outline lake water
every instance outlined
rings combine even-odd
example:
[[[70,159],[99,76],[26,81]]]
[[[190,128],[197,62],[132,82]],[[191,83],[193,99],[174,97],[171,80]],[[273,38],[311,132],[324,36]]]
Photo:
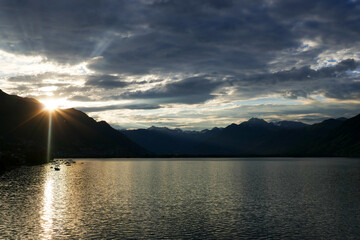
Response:
[[[319,239],[360,239],[360,159],[316,159],[256,158],[252,159],[147,159],[96,160],[76,159],[77,163],[70,166],[62,165],[60,172],[50,168],[50,164],[16,169],[0,175],[0,239],[147,239],[151,238],[236,239],[266,239],[270,238]]]

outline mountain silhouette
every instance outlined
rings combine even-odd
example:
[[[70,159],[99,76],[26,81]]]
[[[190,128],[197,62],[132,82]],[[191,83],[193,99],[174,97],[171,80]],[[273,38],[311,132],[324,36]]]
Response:
[[[323,126],[315,125],[314,127],[319,133],[317,137],[308,142],[306,146],[307,154],[325,156],[335,156],[339,157],[341,156],[350,157],[355,156],[360,157],[360,114],[356,116],[345,121],[343,118],[338,119],[334,119],[328,120],[323,122]]]
[[[310,125],[301,122],[293,121],[279,121],[277,122],[273,122],[273,124],[279,127],[287,129],[296,129],[306,127]]]
[[[75,109],[59,109],[51,112],[44,110],[44,105],[32,98],[23,98],[16,96],[7,94],[0,90],[0,155],[1,159],[9,159],[5,161],[18,161],[21,163],[40,163],[45,161],[48,143],[49,121],[50,113],[52,118],[51,135],[51,153],[53,157],[132,157],[145,156],[147,151],[133,142],[124,135],[103,121],[98,122],[84,113]]]
[[[292,156],[296,157],[327,156],[342,156],[351,157],[360,156],[360,114],[350,119],[343,118],[333,119],[329,119],[322,122],[310,125],[295,121],[266,122],[264,119],[253,118],[245,122],[238,124],[232,124],[224,128],[214,128],[210,130],[194,131],[183,131],[179,129],[158,128],[152,127],[147,129],[129,130],[121,130],[121,132],[140,145],[148,150],[160,155],[201,156]]]
[[[35,99],[9,95],[0,90],[0,169],[8,165],[34,164],[46,162],[48,156],[49,122],[51,116],[50,147],[51,157],[133,157],[154,156],[296,156],[300,157],[333,156],[360,157],[360,115],[347,119],[343,118],[331,119],[311,125],[293,121],[268,122],[262,119],[254,118],[239,124],[232,124],[224,128],[207,129],[200,131],[184,131],[180,129],[159,128],[154,126],[147,129],[127,130],[116,130],[104,121],[98,122],[81,111],[74,109],[59,109],[51,112],[44,110],[44,106]]]

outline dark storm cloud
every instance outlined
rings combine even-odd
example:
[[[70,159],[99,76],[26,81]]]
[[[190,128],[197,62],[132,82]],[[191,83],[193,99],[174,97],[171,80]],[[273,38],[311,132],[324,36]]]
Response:
[[[359,13],[360,9],[359,5],[359,1],[354,1],[320,0],[314,1],[310,0],[298,1],[282,1],[274,0],[270,9],[271,15],[279,21],[286,22],[293,25],[295,33],[300,37],[315,39],[316,37],[320,38],[323,44],[330,45],[334,47],[341,47],[358,45],[359,41],[353,39],[359,39],[360,35],[359,29],[360,25],[360,17]]]
[[[110,105],[95,107],[79,107],[78,109],[82,111],[89,112],[99,112],[113,110],[125,109],[134,110],[148,110],[159,109],[160,107],[159,105],[149,104],[118,104],[114,105]]]
[[[182,72],[207,73],[214,71],[226,74],[236,72],[262,71],[276,54],[283,50],[298,47],[304,38],[316,39],[328,45],[324,49],[359,45],[360,10],[358,2],[322,0],[318,1],[229,1],[219,0],[151,1],[144,0],[124,1],[99,0],[59,1],[55,0],[19,1],[1,1],[0,8],[0,25],[2,30],[0,47],[9,51],[25,54],[40,54],[51,60],[71,63],[88,60],[94,57],[103,56],[91,62],[90,67],[97,71],[109,73],[120,73],[141,74],[151,72]]]
[[[351,99],[355,100],[359,100],[360,98],[360,82],[353,82],[351,83],[339,84],[335,84],[331,85],[324,90],[325,94],[326,97],[344,100]]]
[[[0,8],[0,23],[2,30],[2,40],[0,46],[8,50],[24,54],[42,55],[59,62],[78,62],[90,57],[95,52],[102,49],[101,38],[105,36],[109,38],[113,37],[110,30],[114,28],[118,31],[125,32],[132,29],[134,16],[129,8],[131,4],[124,4],[123,1],[103,1],[99,0],[89,1],[84,0],[74,1],[39,0],[37,1],[17,0],[1,1]]]
[[[324,67],[317,70],[313,69],[309,66],[305,66],[300,68],[293,68],[289,70],[286,70],[273,73],[254,75],[250,77],[242,79],[235,80],[234,82],[238,81],[236,82],[251,84],[274,84],[289,81],[306,81],[320,79],[324,79],[333,77],[339,78],[347,75],[346,72],[347,71],[355,70],[360,64],[353,59],[348,59],[342,61],[334,66],[328,67]]]
[[[87,102],[95,101],[89,97],[85,96],[81,96],[77,95],[75,96],[74,96],[68,99],[68,100],[72,101]]]
[[[155,99],[160,102],[177,103],[183,103],[192,104],[205,102],[206,101],[215,97],[211,93],[221,85],[223,84],[223,82],[215,81],[209,79],[205,76],[200,77],[193,77],[184,79],[180,81],[168,83],[151,89],[146,91],[138,91],[134,92],[126,93],[122,95],[123,98],[132,99]]]
[[[92,57],[104,56],[90,65],[95,70],[109,72],[118,72],[141,73],[159,70],[166,71],[209,71],[212,67],[224,71],[233,71],[235,67],[241,69],[254,68],[264,65],[263,58],[255,55],[261,53],[265,55],[274,50],[279,50],[297,45],[297,39],[288,27],[270,16],[270,8],[265,7],[265,2],[257,1],[181,1],[66,1],[47,0],[31,1],[12,1],[2,1],[0,8],[1,15],[0,20],[3,33],[0,46],[8,50],[28,54],[40,54],[60,62],[76,62],[87,60]]]
[[[238,95],[247,98],[277,94],[293,99],[300,97],[306,97],[315,92],[322,93],[328,97],[340,99],[356,99],[359,95],[359,85],[355,77],[348,76],[347,72],[355,69],[359,64],[353,59],[345,60],[331,67],[312,69],[323,55],[345,49],[350,49],[359,59],[360,45],[360,1],[310,0],[256,0],[252,1],[242,0],[235,1],[227,0],[117,0],[80,0],[76,1],[64,0],[5,0],[0,2],[0,48],[10,52],[28,55],[43,55],[45,60],[72,64],[87,61],[89,68],[96,72],[87,78],[84,87],[59,86],[58,95],[69,93],[75,98],[82,96],[81,91],[86,92],[92,100],[95,96],[102,99],[146,99],[161,103],[200,103],[215,97],[214,91],[232,84]],[[139,76],[150,73],[156,75],[173,74],[204,77],[190,77],[183,80],[173,80],[144,91],[128,92],[110,96],[101,92],[149,83],[143,81],[133,83],[125,80],[127,76]],[[35,82],[39,76],[8,78],[9,82]],[[316,42],[315,46],[306,46],[306,41]],[[124,79],[113,75],[121,75]]]
[[[360,65],[360,63],[352,59],[346,59],[331,67],[325,67],[318,69],[313,69],[309,66],[271,73],[254,75],[247,77],[232,78],[228,79],[229,83],[236,86],[239,92],[243,92],[243,97],[248,98],[265,95],[269,93],[279,93],[288,98],[292,99],[296,99],[300,97],[306,98],[311,94],[315,92],[323,93],[327,97],[342,99],[357,99],[360,95],[359,83],[354,81],[360,77],[350,75],[346,72],[354,70]]]
[[[222,73],[253,70],[265,66],[264,57],[268,58],[271,51],[297,46],[297,42],[292,36],[291,32],[282,25],[271,20],[266,10],[256,4],[246,2],[223,5],[223,8],[217,8],[215,2],[202,1],[167,1],[165,2],[156,2],[146,8],[146,26],[145,33],[123,40],[121,45],[113,45],[111,51],[104,53],[104,57],[93,62],[90,67],[98,71],[104,71],[110,73],[118,71],[141,74],[155,71],[176,72],[188,71],[195,72],[221,71]],[[224,6],[233,6],[228,9]],[[252,13],[245,13],[251,10]]]
[[[122,88],[128,85],[129,83],[122,81],[120,81],[120,78],[116,76],[108,75],[91,75],[87,77],[87,80],[85,84],[87,86],[92,86],[105,89]]]

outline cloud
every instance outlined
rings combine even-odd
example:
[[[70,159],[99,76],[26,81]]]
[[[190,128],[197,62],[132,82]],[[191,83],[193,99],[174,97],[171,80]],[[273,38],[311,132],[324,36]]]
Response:
[[[186,71],[206,73],[213,70],[222,73],[256,70],[267,67],[268,62],[279,52],[300,47],[304,38],[321,42],[323,50],[345,48],[359,44],[359,6],[359,2],[322,0],[318,1],[232,1],[228,0],[194,1],[152,1],[136,0],[132,1],[118,0],[89,1],[81,0],[76,2],[67,0],[61,1],[52,0],[46,1],[7,1],[0,3],[0,25],[2,29],[1,48],[13,52],[30,55],[40,55],[60,63],[73,63],[87,61],[94,57],[103,56],[89,65],[93,70],[105,73],[133,73],[141,74],[159,71],[166,72],[179,72]]]
[[[144,73],[158,70],[167,71],[199,70],[203,72],[213,68],[225,71],[233,71],[234,66],[241,68],[262,64],[260,58],[251,57],[252,53],[261,51],[265,54],[269,49],[281,49],[297,44],[293,41],[290,31],[270,17],[266,11],[256,4],[243,2],[239,4],[232,1],[173,1],[146,3],[142,1],[79,1],[75,2],[49,0],[51,1],[3,1],[0,7],[2,27],[5,36],[0,42],[0,46],[7,50],[30,55],[36,53],[61,63],[74,63],[84,61],[97,56],[103,57],[88,66],[95,70],[110,73],[126,72],[131,73]],[[242,13],[251,10],[259,17],[247,15],[237,15],[240,9]]]
[[[105,89],[122,88],[128,85],[129,83],[123,81],[119,81],[120,78],[116,76],[108,75],[91,75],[87,77],[87,80],[85,84],[87,86],[92,86]]]
[[[289,1],[283,0],[281,1],[272,1],[271,10],[271,14],[278,19],[294,25],[294,30],[298,36],[302,36],[304,38],[314,39],[318,38],[327,47],[338,47],[343,48],[350,45],[353,46],[359,42],[356,41],[352,41],[352,39],[360,37],[360,32],[356,30],[359,26],[360,15],[359,17],[359,2],[349,1],[330,1],[326,0],[314,1],[309,0],[299,1]]]
[[[72,101],[87,102],[95,101],[89,97],[85,96],[81,96],[75,95],[77,96],[74,96],[68,99],[68,100]]]
[[[320,79],[330,78],[332,77],[337,78],[345,76],[347,71],[355,70],[360,64],[353,59],[346,59],[333,66],[329,67],[324,67],[316,70],[309,67],[311,66],[306,66],[299,68],[293,68],[289,70],[285,70],[273,73],[254,75],[239,81],[242,82],[254,83],[259,84],[259,83],[268,84],[274,84],[283,82],[288,81],[310,81]]]
[[[325,96],[331,98],[343,100],[359,100],[360,98],[360,82],[349,82],[351,83],[335,84],[330,85],[323,91],[325,92]]]
[[[55,0],[21,1],[5,0],[0,2],[0,87],[23,96],[40,96],[49,95],[83,103],[88,112],[102,109],[90,109],[88,102],[101,101],[115,112],[117,108],[132,114],[138,107],[154,114],[170,105],[174,107],[195,104],[200,107],[212,102],[231,104],[240,100],[273,98],[291,102],[323,98],[323,103],[329,100],[339,102],[354,101],[360,98],[359,80],[360,42],[360,1],[306,0],[256,0],[252,1],[242,0],[131,0],[102,0],[86,1]],[[237,114],[235,110],[227,112],[229,118]],[[124,99],[129,102],[127,108],[120,104]],[[353,112],[345,103],[338,106]],[[139,100],[144,101],[145,105],[137,105]],[[314,112],[320,109],[313,105]],[[199,119],[203,116],[192,116]]]
[[[254,97],[275,94],[280,94],[291,99],[296,99],[300,97],[306,98],[315,92],[322,93],[327,97],[343,99],[356,99],[360,94],[358,81],[360,77],[356,75],[352,76],[348,74],[348,71],[354,71],[360,64],[360,63],[352,59],[346,59],[330,67],[325,67],[318,69],[313,69],[309,66],[305,66],[300,68],[294,68],[273,73],[257,74],[245,77],[231,77],[228,81],[237,88],[237,92],[241,93],[243,98]]]
[[[158,86],[146,91],[139,91],[126,93],[121,96],[126,99],[155,99],[159,102],[174,103],[185,103],[190,104],[201,103],[213,98],[212,92],[221,85],[223,84],[222,82],[209,79],[207,76],[203,76],[199,77],[193,77],[184,79],[180,81],[172,82],[162,85],[158,85]]]
[[[131,110],[150,110],[159,109],[160,107],[159,105],[147,104],[118,104],[114,105],[110,105],[93,107],[82,107],[78,108],[79,110],[87,112],[100,112],[112,110],[128,109]]]
[[[29,1],[3,1],[0,5],[0,25],[2,29],[1,48],[11,52],[32,55],[41,55],[47,59],[62,63],[77,63],[87,61],[89,68],[103,74],[140,74],[174,72],[183,72],[208,74],[213,71],[224,74],[233,73],[265,72],[277,67],[269,63],[282,53],[296,50],[306,42],[315,42],[320,43],[306,54],[299,54],[286,68],[296,65],[303,61],[304,66],[315,63],[316,57],[325,51],[359,46],[359,9],[359,3],[346,1],[259,1],[232,1],[228,0],[194,1],[150,1],[138,0],[130,1],[118,0],[88,1],[82,0],[74,2],[69,0]]]

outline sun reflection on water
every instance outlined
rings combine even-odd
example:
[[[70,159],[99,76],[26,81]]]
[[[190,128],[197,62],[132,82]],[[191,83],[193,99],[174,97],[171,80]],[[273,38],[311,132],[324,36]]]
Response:
[[[47,179],[44,186],[43,205],[43,207],[41,211],[41,223],[42,233],[41,235],[42,239],[52,239],[53,231],[54,206],[53,202],[54,198],[54,180],[48,175]]]

